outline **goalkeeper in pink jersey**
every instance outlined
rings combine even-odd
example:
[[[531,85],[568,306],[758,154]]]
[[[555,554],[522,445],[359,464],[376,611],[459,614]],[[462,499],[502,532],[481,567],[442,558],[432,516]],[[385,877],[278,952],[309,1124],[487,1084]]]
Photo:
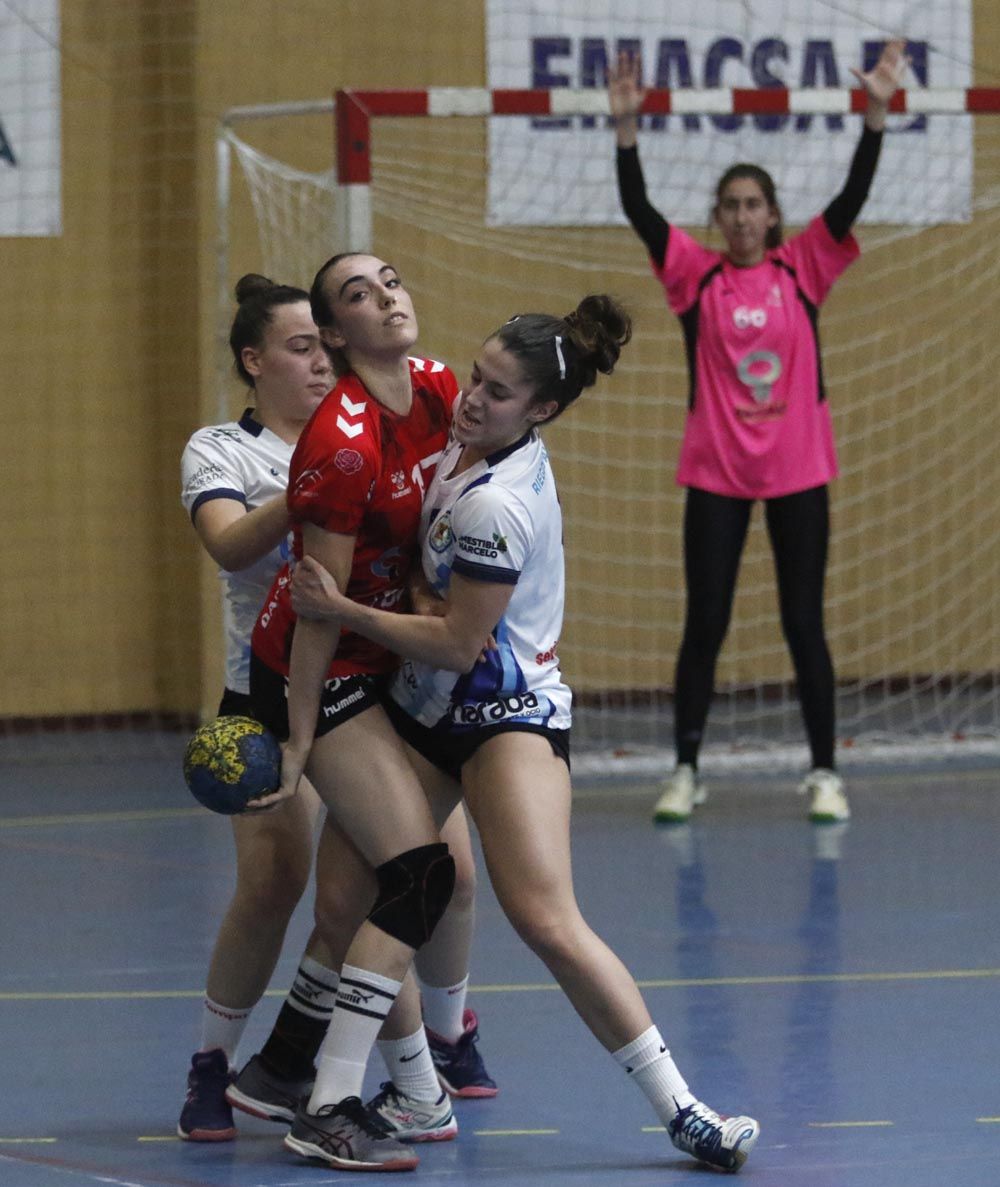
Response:
[[[828,482],[838,474],[831,421],[825,394],[817,328],[818,312],[834,281],[860,253],[851,228],[866,198],[876,169],[888,105],[907,65],[904,41],[889,41],[871,72],[854,72],[869,96],[863,130],[844,188],[802,232],[783,242],[781,212],[772,178],[759,166],[736,163],[717,182],[713,217],[727,244],[723,252],[706,249],[678,227],[671,226],[647,199],[637,148],[638,115],[644,98],[638,59],[623,53],[609,74],[609,99],[616,130],[619,191],[624,212],[649,251],[652,268],[683,328],[690,380],[689,406],[676,480],[686,488],[684,551],[687,597],[685,627],[675,675],[675,766],[654,809],[656,821],[684,822],[707,795],[696,769],[713,689],[716,661],[727,631],[738,570],[753,502],[763,500],[777,575],[782,628],[792,656],[813,765],[800,790],[810,795],[810,820],[822,823],[848,820],[850,809],[834,759],[834,675],[823,624],[823,592],[829,537]]]

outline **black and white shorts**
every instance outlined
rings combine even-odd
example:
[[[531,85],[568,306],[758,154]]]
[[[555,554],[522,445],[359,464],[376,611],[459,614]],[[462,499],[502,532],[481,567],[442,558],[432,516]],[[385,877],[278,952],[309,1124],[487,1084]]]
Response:
[[[371,707],[382,705],[381,691],[385,678],[369,674],[353,674],[326,680],[322,691],[315,736],[322,737],[341,724]],[[250,697],[253,707],[252,716],[264,723],[282,742],[288,738],[287,678],[269,667],[252,655],[250,666]]]
[[[383,702],[385,710],[398,735],[430,763],[460,783],[462,767],[486,741],[497,735],[512,732],[538,734],[548,742],[554,754],[570,765],[570,730],[556,730],[531,722],[507,721],[464,731],[424,726],[408,714],[390,695],[386,694]]]

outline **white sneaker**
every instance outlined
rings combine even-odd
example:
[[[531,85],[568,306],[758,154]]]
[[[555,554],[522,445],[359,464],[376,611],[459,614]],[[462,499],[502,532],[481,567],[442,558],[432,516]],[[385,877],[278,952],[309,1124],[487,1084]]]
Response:
[[[833,771],[823,768],[816,768],[809,773],[798,789],[799,793],[811,795],[809,818],[813,823],[835,823],[849,820],[851,813],[841,778]]]
[[[706,786],[698,779],[696,769],[689,764],[680,764],[665,782],[663,791],[654,808],[653,818],[655,822],[678,823],[688,820],[694,807],[705,802],[707,795]]]
[[[735,1172],[743,1165],[759,1137],[760,1127],[757,1121],[748,1116],[728,1117],[717,1113],[702,1102],[696,1100],[677,1114],[666,1129],[674,1146],[702,1162],[725,1171]]]
[[[457,1134],[458,1128],[447,1092],[442,1092],[436,1102],[416,1101],[401,1093],[390,1080],[382,1084],[379,1092],[368,1104],[369,1113],[377,1115],[389,1135],[397,1141],[408,1143],[452,1140]]]

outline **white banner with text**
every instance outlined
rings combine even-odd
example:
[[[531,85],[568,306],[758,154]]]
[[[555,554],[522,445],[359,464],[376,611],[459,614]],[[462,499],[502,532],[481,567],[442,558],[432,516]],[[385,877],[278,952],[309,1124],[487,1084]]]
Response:
[[[492,88],[604,88],[607,66],[621,49],[641,56],[645,86],[668,88],[858,88],[852,69],[870,70],[888,36],[906,36],[911,64],[902,84],[907,90],[970,86],[971,0],[931,0],[918,6],[903,0],[830,5],[822,0],[776,0],[750,5],[741,0],[671,0],[670,4],[635,0],[531,0],[487,0],[488,85]],[[828,203],[843,183],[861,128],[861,115],[693,115],[643,116],[638,143],[650,198],[669,220],[686,225],[705,225],[717,176],[737,160],[758,163],[774,175],[787,224],[804,224]],[[491,118],[489,133],[488,222],[492,225],[604,225],[621,223],[614,168],[614,135],[607,116]],[[969,220],[972,201],[972,117],[965,115],[891,115],[878,174],[860,221],[908,225]]]
[[[58,0],[19,0],[16,5],[0,4],[0,236],[59,236],[62,228],[61,197],[61,125],[60,30]]]

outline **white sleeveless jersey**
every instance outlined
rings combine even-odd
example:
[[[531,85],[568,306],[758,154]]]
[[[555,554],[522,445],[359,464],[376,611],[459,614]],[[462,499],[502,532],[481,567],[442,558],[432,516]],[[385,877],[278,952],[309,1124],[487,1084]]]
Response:
[[[192,434],[181,460],[182,502],[192,519],[199,507],[209,500],[220,498],[234,499],[251,510],[286,491],[290,461],[294,447],[252,419],[249,408],[239,421],[203,428]],[[290,555],[290,537],[249,568],[237,572],[219,571],[225,588],[224,623],[226,646],[225,680],[227,689],[248,694],[251,632],[274,577]]]
[[[505,614],[492,630],[497,644],[468,674],[459,675],[407,660],[394,680],[391,693],[400,706],[423,725],[460,732],[509,721],[526,722],[564,730],[571,724],[571,693],[561,676],[557,654],[564,607],[564,567],[561,512],[547,453],[538,433],[533,431],[512,446],[487,458],[456,477],[449,477],[463,446],[451,440],[426,495],[421,525],[422,561],[426,580],[444,598],[453,572],[469,579],[514,586]]]

